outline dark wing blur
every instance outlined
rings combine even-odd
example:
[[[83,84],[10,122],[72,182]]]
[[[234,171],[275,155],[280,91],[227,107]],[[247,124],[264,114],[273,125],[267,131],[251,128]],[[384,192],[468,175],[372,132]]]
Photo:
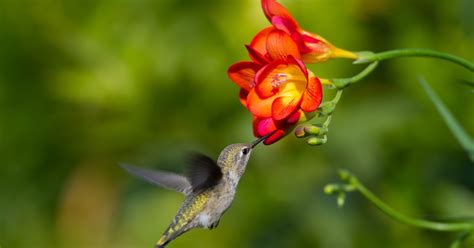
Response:
[[[191,184],[192,190],[193,192],[198,193],[210,188],[218,184],[222,177],[222,172],[219,166],[214,160],[207,156],[203,154],[198,153],[194,153],[189,156],[188,164],[187,177]]]
[[[124,164],[121,164],[121,167],[131,174],[139,178],[151,183],[162,187],[180,192],[187,195],[191,192],[191,185],[187,178],[183,176],[174,173],[149,169],[141,168]]]

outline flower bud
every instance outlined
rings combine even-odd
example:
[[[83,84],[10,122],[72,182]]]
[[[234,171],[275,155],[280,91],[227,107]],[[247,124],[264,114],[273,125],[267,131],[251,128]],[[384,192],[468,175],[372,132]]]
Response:
[[[327,142],[327,137],[325,136],[321,138],[319,137],[312,137],[307,140],[307,144],[314,146],[316,146],[324,144]]]
[[[304,127],[304,131],[309,134],[314,135],[319,135],[321,132],[321,128],[317,126],[313,125],[308,125]]]
[[[305,127],[303,126],[298,126],[295,130],[294,132],[296,137],[298,138],[302,138],[306,136]]]

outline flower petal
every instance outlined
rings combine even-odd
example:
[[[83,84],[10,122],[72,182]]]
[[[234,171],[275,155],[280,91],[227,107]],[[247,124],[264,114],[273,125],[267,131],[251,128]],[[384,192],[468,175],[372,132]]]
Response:
[[[286,121],[287,124],[292,125],[293,125],[299,122],[304,113],[302,110],[299,110],[290,115]]]
[[[247,108],[247,99],[249,92],[245,89],[241,88],[239,94],[239,99],[242,105]]]
[[[272,25],[277,29],[284,31],[288,34],[298,43],[298,42],[302,42],[302,38],[299,35],[299,33],[301,29],[294,19],[290,19],[285,17],[277,16],[273,16],[271,20]],[[297,35],[298,35],[299,36],[294,36]]]
[[[254,136],[258,137],[262,137],[266,135],[271,132],[276,131],[263,142],[265,145],[269,145],[273,143],[274,143],[280,139],[285,136],[285,131],[281,129],[278,129],[278,128],[272,118],[254,118],[253,122],[253,126]]]
[[[304,63],[301,59],[298,59],[292,56],[288,56],[287,60],[290,64],[294,64],[298,66],[301,71],[303,72],[306,79],[307,81],[308,79],[308,71]]]
[[[252,62],[238,62],[229,67],[229,68],[227,72],[230,79],[240,87],[248,91],[252,88],[255,82],[254,79],[256,73],[260,68],[261,66]]]
[[[297,110],[299,106],[301,98],[289,97],[280,97],[276,99],[275,99],[272,104],[272,117],[275,121],[279,121],[283,120],[287,118]]]
[[[277,130],[276,132],[263,141],[263,144],[268,145],[270,145],[276,142],[285,136],[285,131],[283,130]]]
[[[322,86],[320,80],[316,77],[311,77],[308,82],[306,90],[303,94],[303,97],[301,105],[301,109],[306,112],[312,112],[316,110],[319,106],[322,100]]]
[[[269,63],[271,61],[267,58],[266,58],[264,54],[256,50],[251,46],[249,45],[245,45],[246,48],[248,52],[249,56],[252,60],[254,62],[261,65],[265,65]],[[266,50],[266,48],[264,49]],[[266,53],[266,51],[264,52]]]
[[[271,26],[264,29],[257,33],[250,43],[250,45],[249,46],[256,51],[263,55],[267,54],[266,45],[267,36],[271,31],[275,29],[273,26]]]
[[[272,118],[262,118],[254,117],[253,124],[254,134],[256,137],[260,137],[264,136],[269,133],[277,129],[277,128]]]
[[[303,93],[307,84],[307,72],[305,68],[301,68],[299,64],[295,62],[289,64],[281,60],[277,60],[269,64],[258,71],[255,77],[256,86],[255,91],[261,98],[265,98],[273,96],[277,94],[281,96],[293,97],[297,96],[300,97]],[[289,60],[291,61],[292,56],[288,56]]]
[[[279,79],[279,77],[283,78],[284,73],[283,72],[286,67],[287,69],[287,64],[282,60],[276,60],[268,64],[258,71],[255,77],[256,87],[256,93],[263,98],[267,98],[273,96],[277,92],[279,87],[274,87],[277,85],[275,84]]]
[[[265,15],[269,21],[272,21],[272,17],[277,16],[293,19],[291,15],[287,9],[280,4],[275,1],[277,0],[263,0],[261,1],[263,12],[264,10]]]
[[[263,99],[257,94],[255,90],[251,90],[248,95],[247,98],[247,107],[250,112],[254,115],[258,117],[264,118],[268,118],[272,116],[272,104],[274,100],[279,96],[275,95],[275,96],[269,98]]]
[[[283,31],[278,29],[275,29],[268,33],[266,47],[268,53],[273,60],[281,59],[285,61],[289,55],[295,58],[300,59],[301,56],[299,52],[298,47],[290,35]]]

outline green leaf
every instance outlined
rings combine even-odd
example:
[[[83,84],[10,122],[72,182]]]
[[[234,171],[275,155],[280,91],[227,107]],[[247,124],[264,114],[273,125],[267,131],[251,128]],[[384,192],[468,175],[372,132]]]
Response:
[[[458,236],[452,243],[450,247],[451,248],[458,248],[462,247],[462,242],[468,238],[471,234],[471,232],[469,231],[465,231],[458,235]]]
[[[467,133],[462,127],[442,101],[429,85],[423,77],[419,76],[418,80],[429,97],[446,123],[448,127],[461,145],[465,149],[469,156],[472,162],[474,162],[474,141]]]

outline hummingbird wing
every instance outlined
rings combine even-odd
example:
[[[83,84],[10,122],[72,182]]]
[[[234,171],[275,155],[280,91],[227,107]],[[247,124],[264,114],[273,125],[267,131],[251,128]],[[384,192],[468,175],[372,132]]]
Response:
[[[191,185],[193,193],[198,193],[210,188],[218,184],[222,177],[222,173],[221,169],[216,162],[211,158],[203,154],[198,153],[194,153],[189,156],[188,164],[187,177]]]
[[[121,167],[131,174],[150,183],[172,190],[180,192],[186,195],[190,193],[191,189],[192,189],[191,184],[187,178],[183,176],[170,172],[154,170],[136,167],[131,165],[121,164]]]

